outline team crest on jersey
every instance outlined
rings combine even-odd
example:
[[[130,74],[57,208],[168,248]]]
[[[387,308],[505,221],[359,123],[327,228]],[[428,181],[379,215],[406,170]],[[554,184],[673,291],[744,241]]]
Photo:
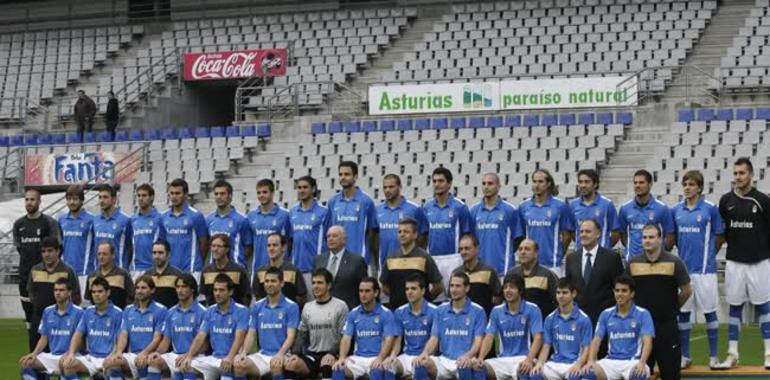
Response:
[[[191,315],[189,319],[189,323],[193,324],[195,321],[195,316],[193,315]]]
[[[154,221],[150,221],[149,224],[150,227],[153,227],[154,225]]]
[[[757,213],[757,207],[758,206],[754,205],[752,207],[752,213]]]
[[[552,210],[550,209],[549,208],[546,212],[546,216],[549,218],[553,217],[552,216]]]
[[[356,204],[355,207],[355,211],[358,212],[360,211],[360,204]]]
[[[648,214],[648,219],[651,221],[653,221],[655,215],[653,211],[650,211]]]
[[[85,222],[81,222],[80,225],[81,228],[85,228],[86,227],[86,223]]]
[[[428,324],[428,318],[426,317],[422,319],[422,324],[425,326],[429,325]]]
[[[601,211],[598,209],[596,209],[595,211],[595,215],[598,219],[600,217]]]
[[[153,320],[154,316],[152,315],[150,315],[149,318],[149,323],[152,324],[153,322]]]
[[[636,328],[636,324],[637,324],[635,319],[633,319],[630,321],[630,325],[632,329],[635,329]]]
[[[111,325],[111,320],[109,319],[107,319],[106,324],[107,327],[109,328]]]
[[[275,226],[277,225],[277,219],[273,219],[272,221],[272,225]]]
[[[315,221],[316,217],[315,214],[311,214],[311,221]]]
[[[470,317],[466,317],[465,320],[465,325],[468,326],[470,325]]]
[[[183,225],[186,226],[187,226],[188,222],[188,220],[186,219],[184,220],[183,221]]]
[[[42,235],[41,234],[41,231],[39,227],[36,231],[38,236]]]
[[[497,219],[500,221],[502,221],[504,217],[503,213],[498,213],[497,215]]]
[[[66,325],[67,327],[71,327],[72,321],[70,318],[67,318],[66,321]]]
[[[284,315],[282,311],[279,311],[277,315],[279,319],[283,319]]]
[[[375,316],[374,319],[374,323],[377,323],[375,324],[379,323],[380,319],[380,317],[379,316]]]
[[[233,223],[234,222],[230,221],[228,223],[228,228],[232,228],[233,227]]]
[[[449,218],[453,218],[453,210],[450,209],[448,212],[448,216]]]
[[[117,223],[113,223],[112,227],[113,229],[117,229]]]
[[[702,215],[700,214],[696,214],[696,220],[697,222],[701,222],[702,220]]]
[[[228,315],[226,322],[228,325],[232,324],[232,318],[229,316]]]
[[[576,322],[572,322],[570,327],[571,331],[574,331],[572,332],[576,331]]]
[[[404,217],[403,212],[401,211],[399,211],[399,220],[403,219]]]
[[[525,324],[526,324],[527,320],[527,317],[525,315],[521,315],[523,316],[520,316],[520,323]]]

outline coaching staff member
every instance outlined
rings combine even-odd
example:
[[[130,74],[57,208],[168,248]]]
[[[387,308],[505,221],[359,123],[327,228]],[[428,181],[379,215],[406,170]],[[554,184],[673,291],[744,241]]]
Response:
[[[667,380],[678,380],[681,376],[681,349],[678,333],[678,316],[680,308],[690,296],[692,291],[689,275],[683,262],[675,255],[663,251],[661,245],[661,228],[654,224],[647,224],[642,231],[642,242],[643,254],[632,257],[629,263],[628,269],[637,286],[635,298],[636,304],[649,310],[652,316],[655,334],[653,341],[653,349],[647,363],[651,372],[656,362],[659,368],[661,377]]]

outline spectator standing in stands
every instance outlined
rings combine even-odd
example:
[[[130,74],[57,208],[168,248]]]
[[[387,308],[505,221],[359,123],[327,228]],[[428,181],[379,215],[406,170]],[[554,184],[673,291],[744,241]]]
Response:
[[[383,179],[382,190],[386,199],[376,207],[379,230],[378,234],[380,259],[379,266],[381,270],[384,262],[390,253],[399,251],[401,247],[398,230],[399,226],[399,221],[405,218],[411,218],[417,221],[417,230],[418,232],[416,245],[424,249],[427,240],[428,226],[423,209],[417,204],[406,199],[401,193],[401,180],[399,176],[395,174],[387,174]]]
[[[482,178],[482,190],[484,194],[484,198],[470,209],[472,227],[475,235],[480,244],[479,258],[494,269],[497,274],[503,275],[515,265],[515,259],[514,255],[523,236],[518,210],[510,203],[504,200],[499,196],[500,182],[498,175],[494,173],[487,173]],[[492,309],[484,307],[487,313]],[[473,277],[470,282],[473,284]]]
[[[571,242],[575,229],[575,223],[572,211],[566,203],[557,197],[558,191],[551,174],[546,169],[538,169],[531,176],[533,197],[523,202],[519,207],[519,211],[526,237],[537,243],[539,254],[537,261],[543,266],[553,271],[558,279],[563,273],[562,260]],[[546,316],[552,309],[543,310],[541,305],[541,309]]]
[[[340,226],[333,226],[328,229],[327,236],[328,251],[315,257],[314,264],[314,269],[325,268],[333,275],[332,291],[333,296],[344,301],[350,310],[359,305],[358,288],[359,283],[366,275],[367,267],[363,258],[359,255],[349,251],[346,247],[346,237],[344,228]]]
[[[231,242],[227,235],[223,234],[216,234],[212,236],[210,246],[213,261],[205,266],[202,272],[202,279],[200,285],[200,294],[205,296],[207,307],[215,304],[213,292],[213,286],[214,280],[219,273],[224,273],[232,279],[235,285],[233,297],[237,302],[243,305],[250,305],[251,293],[248,273],[245,268],[229,259],[230,246]]]
[[[256,301],[267,296],[264,286],[265,274],[270,267],[275,267],[283,270],[282,291],[287,298],[301,306],[305,303],[307,295],[307,289],[303,277],[297,268],[289,261],[285,260],[286,246],[286,240],[284,236],[279,233],[271,233],[267,238],[267,250],[269,261],[264,265],[256,270],[252,287]]]
[[[31,268],[41,262],[41,241],[49,236],[59,238],[58,223],[51,217],[40,212],[41,198],[40,192],[35,189],[26,189],[24,199],[25,208],[28,214],[16,220],[13,226],[13,242],[20,257],[18,269],[19,273],[19,293],[28,331],[30,351],[34,349],[36,343],[33,339],[36,333],[30,330],[30,320],[33,309],[27,290],[27,284]]]
[[[208,215],[206,220],[210,237],[219,234],[223,234],[228,237],[229,257],[235,263],[243,266],[247,265],[247,258],[252,256],[253,249],[252,242],[252,231],[245,216],[232,207],[232,199],[233,189],[231,184],[223,180],[219,180],[214,185],[214,197],[217,209]],[[209,257],[209,263],[213,262],[213,257]]]
[[[534,303],[539,307],[543,317],[547,316],[556,308],[555,299],[555,291],[558,278],[552,271],[538,263],[539,251],[538,245],[534,240],[526,239],[519,245],[518,256],[518,265],[509,271],[507,275],[514,274],[521,276],[525,279],[525,285],[524,298],[529,301]]]
[[[343,226],[347,237],[346,246],[348,251],[361,255],[367,263],[376,267],[378,260],[370,260],[378,257],[377,233],[378,225],[376,208],[371,197],[355,185],[358,178],[358,165],[351,161],[343,161],[338,166],[338,172],[339,180],[342,190],[330,198],[327,204],[330,214],[330,224]]]
[[[129,268],[132,278],[136,279],[153,266],[152,247],[155,241],[166,239],[166,234],[162,222],[162,216],[153,205],[154,203],[155,192],[152,185],[145,183],[137,187],[136,192],[136,198],[138,209],[135,215],[131,216],[131,226],[133,234],[133,254]]]
[[[488,317],[493,307],[501,302],[501,291],[500,282],[496,270],[492,267],[486,264],[480,257],[479,241],[472,234],[466,234],[460,239],[459,252],[464,264],[453,270],[453,272],[464,272],[470,278],[470,290],[468,294],[469,298],[484,309]]]
[[[72,185],[67,188],[65,197],[67,206],[69,211],[63,213],[58,216],[59,229],[61,234],[62,260],[73,269],[78,277],[80,289],[85,289],[87,277],[94,268],[93,252],[95,251],[93,226],[94,216],[83,207],[85,195],[83,187],[79,185]]]
[[[593,169],[583,169],[578,172],[578,186],[580,193],[580,197],[574,199],[569,204],[574,216],[576,222],[576,226],[580,226],[583,220],[592,219],[598,223],[600,232],[599,243],[601,247],[609,249],[613,248],[620,238],[619,224],[617,211],[613,202],[598,192],[599,184],[599,176],[597,171]],[[582,250],[580,236],[576,236],[574,251],[578,252]]]
[[[155,300],[162,304],[168,308],[172,307],[178,302],[178,298],[176,288],[177,279],[183,276],[183,272],[169,263],[169,258],[171,250],[168,242],[164,240],[158,240],[152,246],[153,267],[143,274],[152,276],[156,286]]]
[[[670,210],[666,204],[651,195],[652,181],[652,174],[645,170],[639,170],[634,173],[633,182],[635,198],[623,204],[619,212],[619,224],[621,235],[621,241],[626,248],[624,259],[628,262],[632,257],[642,253],[642,230],[646,224],[657,224],[663,232],[665,239],[665,249],[669,250],[673,247],[675,239],[674,232],[674,225]]]
[[[297,193],[298,202],[289,212],[293,241],[290,257],[294,264],[303,274],[306,284],[311,282],[311,274],[314,269],[314,258],[326,250],[326,234],[328,230],[328,209],[320,204],[317,200],[317,182],[312,176],[303,176],[296,180],[295,186]]]
[[[447,168],[439,167],[432,172],[432,181],[434,193],[434,198],[427,201],[423,207],[429,224],[428,252],[433,256],[456,254],[461,236],[472,231],[470,212],[465,204],[454,196],[451,191],[453,180],[453,175]]]
[[[115,134],[119,121],[119,106],[118,101],[112,90],[107,93],[108,99],[107,107],[105,115],[105,123],[107,131],[111,136],[111,140],[114,141],[115,139]]]
[[[99,205],[102,212],[94,217],[94,231],[95,241],[97,244],[104,240],[108,240],[112,242],[115,249],[115,266],[125,269],[129,269],[129,262],[131,261],[132,253],[133,231],[129,216],[116,207],[117,199],[117,192],[116,188],[108,184],[100,185],[98,192],[99,196]]]
[[[247,218],[250,226],[253,244],[250,273],[252,283],[255,279],[254,275],[258,268],[263,267],[269,260],[267,249],[267,237],[273,233],[277,233],[289,240],[291,238],[291,229],[289,212],[274,202],[274,198],[275,186],[273,181],[269,179],[262,179],[257,182],[256,188],[258,201],[260,205],[248,213]],[[288,240],[286,244],[291,244]]]
[[[83,90],[78,90],[77,93],[78,98],[74,106],[74,116],[77,126],[77,130],[80,135],[82,140],[84,132],[93,132],[93,127],[94,119],[97,109],[95,102],[91,98],[87,96]]]
[[[196,279],[200,279],[200,272],[205,261],[209,243],[208,230],[204,216],[196,209],[189,206],[187,200],[189,190],[187,182],[178,178],[171,182],[168,189],[170,208],[163,215],[163,224],[166,231],[167,239],[171,248],[169,261],[171,265],[185,271],[192,272]]]
[[[134,289],[132,280],[130,274],[122,268],[115,266],[114,262],[115,252],[115,247],[109,240],[105,240],[98,244],[96,255],[98,266],[88,277],[84,297],[86,300],[91,301],[90,287],[96,277],[100,277],[104,278],[108,281],[110,289],[110,301],[115,305],[122,309],[134,301]]]

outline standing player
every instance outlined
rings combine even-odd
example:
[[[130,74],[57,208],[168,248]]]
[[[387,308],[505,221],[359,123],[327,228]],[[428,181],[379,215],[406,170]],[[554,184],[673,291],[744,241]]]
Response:
[[[340,343],[339,358],[333,365],[333,378],[338,379],[346,376],[356,379],[369,375],[370,379],[381,379],[389,372],[388,376],[392,376],[392,370],[385,367],[384,363],[391,351],[393,342],[399,331],[392,312],[378,303],[379,289],[377,279],[370,277],[365,277],[359,284],[360,305],[353,309],[348,315],[343,330],[343,336]],[[352,356],[348,356],[352,344],[355,339],[355,349]]]
[[[574,216],[576,222],[576,226],[580,226],[583,220],[591,219],[596,220],[599,225],[601,233],[599,240],[599,245],[604,248],[612,249],[620,238],[619,224],[617,211],[613,202],[598,192],[599,184],[599,176],[597,171],[593,169],[583,169],[578,172],[578,186],[580,193],[580,197],[574,199],[569,204]],[[580,239],[576,236],[574,250],[579,253],[582,248]]]
[[[193,276],[188,273],[184,273],[176,281],[176,289],[179,302],[168,311],[162,329],[163,337],[156,351],[149,356],[148,363],[148,380],[161,380],[162,372],[169,372],[173,380],[196,380],[195,373],[191,372],[183,373],[177,370],[179,364],[188,351],[198,331],[206,312],[205,308],[195,301],[197,284]]]
[[[247,258],[252,256],[253,249],[252,242],[252,232],[248,221],[244,215],[239,212],[231,205],[233,189],[229,182],[222,180],[218,180],[214,185],[214,196],[217,209],[208,215],[206,219],[209,236],[220,234],[226,235],[230,241],[230,248],[228,252],[229,258],[237,264],[247,266]],[[211,256],[209,262],[214,261]]]
[[[510,203],[502,199],[499,195],[500,183],[498,175],[493,173],[487,173],[482,178],[482,189],[485,197],[470,209],[471,221],[475,236],[481,244],[479,256],[481,261],[495,269],[496,273],[504,274],[516,264],[514,255],[523,236],[518,210]]]
[[[83,207],[85,195],[82,185],[72,185],[67,188],[65,197],[67,206],[69,211],[63,213],[58,216],[59,229],[61,234],[62,258],[65,264],[73,268],[78,278],[80,285],[79,289],[85,289],[87,276],[94,268],[93,255],[94,247],[94,239],[93,228],[94,216]]]
[[[104,240],[108,240],[112,242],[115,248],[115,266],[128,270],[132,255],[132,251],[133,233],[130,221],[130,217],[116,207],[117,199],[117,190],[112,186],[108,184],[104,184],[99,187],[99,205],[102,212],[94,217],[94,230],[95,242],[98,243]]]
[[[143,273],[152,277],[156,287],[155,299],[160,303],[168,308],[172,307],[178,302],[176,286],[177,279],[182,276],[183,272],[169,264],[169,259],[170,247],[168,242],[163,240],[157,240],[152,246],[153,268]]]
[[[593,332],[592,321],[574,302],[577,292],[576,288],[567,280],[562,278],[557,285],[556,296],[559,308],[547,316],[544,322],[544,331],[543,344],[537,363],[532,371],[531,380],[537,375],[541,375],[548,380],[576,380],[587,374],[582,370],[588,359]],[[548,360],[553,347],[553,356]]]
[[[642,245],[642,230],[646,224],[657,224],[661,229],[665,237],[665,250],[670,250],[674,244],[674,225],[670,209],[662,202],[651,195],[652,181],[652,176],[647,170],[637,170],[634,175],[633,179],[635,198],[623,204],[619,212],[619,225],[621,236],[621,241],[626,248],[625,261],[643,252]]]
[[[189,374],[193,369],[202,374],[205,380],[214,380],[221,377],[232,379],[236,355],[242,346],[248,328],[249,316],[249,309],[235,302],[232,298],[234,284],[228,275],[220,274],[215,278],[214,287],[214,295],[216,303],[207,309],[197,335],[191,344],[187,353],[178,358],[176,362],[178,371]],[[207,342],[211,349],[209,355],[197,355],[204,352]]]
[[[738,341],[742,320],[744,303],[748,301],[756,307],[765,349],[764,367],[770,370],[770,280],[770,233],[770,198],[753,187],[753,166],[749,158],[741,157],[734,163],[734,177],[735,187],[733,191],[722,196],[719,203],[719,210],[726,227],[725,236],[728,245],[727,249],[725,275],[725,298],[730,307],[729,340],[728,356],[720,368],[730,368],[737,366],[739,358]]]
[[[153,265],[152,248],[154,242],[160,239],[165,240],[166,236],[165,230],[162,223],[162,216],[153,205],[154,203],[155,192],[153,188],[150,184],[145,183],[137,187],[136,192],[136,198],[138,209],[136,213],[131,218],[131,226],[133,233],[133,256],[129,268],[132,278],[136,279],[146,271],[151,269]]]
[[[23,380],[38,380],[38,372],[43,372],[49,375],[60,372],[59,361],[62,355],[66,353],[71,343],[71,338],[74,334],[83,312],[81,308],[73,304],[70,299],[72,292],[72,285],[66,278],[59,278],[54,282],[53,293],[57,304],[47,307],[44,311],[38,331],[40,338],[31,352],[20,359],[19,363],[21,367],[21,376]],[[47,346],[50,352],[44,352]]]
[[[343,161],[338,166],[339,183],[342,187],[342,190],[330,198],[327,203],[330,212],[329,225],[341,225],[346,232],[347,240],[346,248],[350,251],[360,255],[366,260],[367,264],[376,263],[378,256],[376,240],[378,224],[376,209],[372,198],[356,185],[358,177],[358,165],[351,161]],[[382,255],[388,254],[383,251]]]
[[[492,379],[525,378],[530,375],[542,345],[543,333],[542,317],[539,308],[534,304],[523,300],[524,288],[524,278],[513,274],[505,276],[503,288],[504,303],[495,307],[490,315],[483,341],[474,365],[475,378],[487,376]],[[500,342],[497,357],[484,360],[492,349],[496,338]]]
[[[229,255],[231,251],[231,241],[226,234],[216,234],[211,237],[210,246],[213,262],[208,264],[203,268],[200,289],[200,294],[205,297],[207,307],[215,304],[213,293],[213,284],[214,280],[218,274],[223,273],[227,275],[232,279],[236,286],[233,296],[236,301],[243,305],[249,305],[251,300],[251,293],[248,273],[244,267],[230,260]]]
[[[406,199],[401,193],[401,180],[399,176],[395,174],[387,174],[383,179],[382,190],[386,199],[376,207],[377,219],[379,226],[379,254],[380,258],[379,267],[381,270],[387,256],[392,253],[400,251],[400,246],[398,233],[399,221],[405,218],[411,218],[417,221],[417,236],[416,245],[424,249],[427,240],[428,226],[423,209],[417,204]]]
[[[251,309],[250,314],[249,329],[239,355],[235,363],[235,380],[241,379],[245,380],[247,376],[261,377],[271,373],[274,380],[282,379],[285,360],[294,342],[299,321],[299,309],[298,305],[281,294],[283,282],[283,271],[275,267],[270,267],[265,274],[264,284],[267,296],[256,303]],[[248,354],[254,342],[255,336],[259,340],[259,352],[249,355]]]
[[[200,273],[203,267],[208,249],[209,240],[207,227],[204,216],[196,209],[189,206],[187,202],[188,190],[188,182],[178,178],[170,182],[168,192],[169,196],[170,208],[163,214],[162,219],[171,251],[169,260],[171,265],[181,270],[192,272],[196,279],[200,279]]]
[[[432,181],[434,193],[434,198],[427,201],[423,207],[429,224],[428,247],[428,253],[433,256],[449,255],[457,253],[460,237],[465,234],[472,232],[472,221],[467,206],[453,195],[451,191],[453,179],[452,172],[443,167],[437,167],[432,174]]]
[[[258,200],[260,205],[248,213],[247,220],[250,226],[253,244],[250,273],[252,283],[254,280],[255,272],[269,261],[267,249],[267,237],[274,232],[286,237],[287,241],[291,238],[291,229],[289,212],[274,202],[274,196],[275,186],[272,180],[268,179],[260,179],[256,186]]]
[[[162,305],[153,301],[155,286],[151,276],[143,275],[138,278],[135,283],[136,295],[135,303],[130,305],[124,310],[122,319],[121,330],[112,353],[104,362],[105,372],[109,374],[110,380],[123,378],[125,372],[130,372],[133,378],[146,379],[148,375],[149,355],[154,352],[161,340],[162,327],[168,310]],[[127,348],[128,352],[123,353]]]
[[[583,373],[594,374],[598,380],[646,380],[650,372],[647,362],[652,352],[652,341],[655,335],[654,327],[650,313],[645,309],[634,304],[635,282],[630,276],[625,274],[616,278],[614,291],[616,306],[604,310],[599,317],[589,355],[589,362],[583,368]],[[601,342],[604,338],[608,339],[608,355],[604,358],[597,361],[597,357]]]
[[[94,305],[85,310],[78,325],[77,329],[73,336],[67,353],[62,356],[60,364],[63,369],[63,375],[66,380],[75,380],[80,379],[80,375],[87,373],[90,378],[102,372],[104,359],[113,351],[114,343],[117,339],[120,331],[122,315],[121,309],[109,302],[109,284],[105,278],[96,278],[91,285],[91,295]],[[86,354],[81,354],[82,343],[85,338]]]
[[[691,365],[690,344],[691,314],[697,310],[703,313],[706,321],[706,328],[710,349],[709,364],[710,368],[718,368],[720,363],[717,356],[718,330],[717,310],[719,301],[716,256],[724,241],[724,225],[717,206],[702,197],[704,180],[700,171],[687,171],[682,178],[683,189],[685,200],[676,205],[672,210],[675,226],[678,254],[684,263],[690,276],[694,294],[685,302],[678,317],[680,342],[682,349],[681,368],[687,368]]]
[[[416,358],[422,353],[429,338],[436,310],[436,306],[426,301],[425,296],[427,285],[423,277],[413,274],[405,279],[405,292],[408,303],[398,308],[394,313],[395,321],[399,328],[399,333],[396,337],[389,358],[383,363],[386,368],[395,368],[395,373],[399,376],[405,377],[420,378],[426,377],[428,373],[415,374],[413,364]],[[426,367],[421,367],[423,371]]]
[[[461,272],[456,272],[451,275],[449,282],[449,295],[451,300],[438,307],[434,315],[434,322],[431,329],[431,336],[427,342],[423,351],[413,363],[415,376],[415,380],[427,379],[423,375],[427,372],[431,378],[449,378],[472,379],[475,360],[481,346],[485,330],[486,317],[483,309],[472,302],[467,296],[470,285],[468,276]],[[440,355],[433,356],[440,348]]]
[[[26,286],[31,268],[40,262],[41,240],[50,236],[59,237],[58,225],[55,219],[40,212],[41,199],[39,190],[33,189],[26,189],[24,199],[25,208],[28,214],[16,220],[13,226],[13,243],[19,255],[18,275],[19,279],[19,293],[22,306],[25,316],[26,326],[28,330],[29,344],[29,349],[34,350],[36,342],[36,332],[30,329],[31,316],[33,312]]]
[[[524,201],[520,206],[519,211],[526,237],[536,242],[538,247],[538,262],[555,273],[560,278],[563,274],[562,260],[572,240],[576,227],[572,211],[566,203],[555,196],[559,193],[550,172],[544,169],[538,169],[531,176],[533,197]]]
[[[289,212],[293,241],[290,257],[294,265],[302,272],[306,283],[310,283],[313,270],[314,258],[327,250],[325,237],[329,227],[328,222],[328,209],[320,204],[316,199],[317,187],[316,179],[309,176],[303,176],[296,180],[296,187],[298,202]]]

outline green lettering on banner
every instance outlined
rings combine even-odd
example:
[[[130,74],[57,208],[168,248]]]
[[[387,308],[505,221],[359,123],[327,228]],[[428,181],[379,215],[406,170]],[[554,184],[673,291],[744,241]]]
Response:
[[[379,111],[399,111],[403,110],[416,111],[451,108],[453,103],[451,95],[433,95],[429,93],[423,96],[409,96],[406,94],[391,97],[388,92],[382,92],[379,102]]]
[[[627,100],[627,88],[620,91],[612,91],[589,89],[589,90],[578,92],[572,92],[569,94],[570,104],[610,104],[625,103]]]
[[[541,105],[550,105],[561,104],[562,100],[561,94],[557,93],[546,93],[542,92],[538,94],[510,94],[502,96],[503,109],[512,106]]]
[[[391,110],[391,106],[390,101],[388,97],[388,93],[384,91],[381,96],[381,98],[379,104],[379,110],[382,111],[387,110],[387,111]]]

